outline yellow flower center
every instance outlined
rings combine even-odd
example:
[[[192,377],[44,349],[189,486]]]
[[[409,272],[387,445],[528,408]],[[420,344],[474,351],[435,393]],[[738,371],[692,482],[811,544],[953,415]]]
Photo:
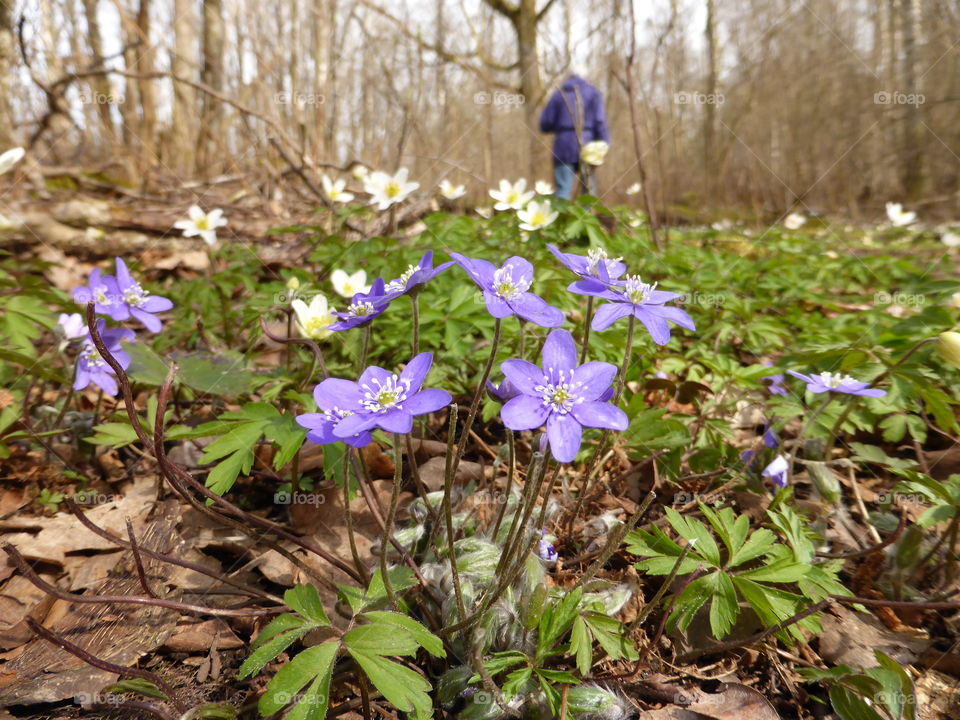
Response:
[[[400,185],[396,182],[392,181],[385,186],[384,190],[384,194],[389,198],[394,198],[400,195],[401,191]]]

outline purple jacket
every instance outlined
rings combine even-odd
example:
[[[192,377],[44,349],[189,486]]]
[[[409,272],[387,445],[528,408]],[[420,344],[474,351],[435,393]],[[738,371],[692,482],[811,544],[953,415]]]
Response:
[[[561,90],[555,91],[542,112],[540,119],[540,130],[545,133],[554,133],[553,158],[554,163],[578,164],[581,156],[571,111],[577,112],[579,95],[582,124],[582,137],[584,144],[598,139],[610,143],[603,102],[599,90],[579,76],[572,76],[563,83]]]

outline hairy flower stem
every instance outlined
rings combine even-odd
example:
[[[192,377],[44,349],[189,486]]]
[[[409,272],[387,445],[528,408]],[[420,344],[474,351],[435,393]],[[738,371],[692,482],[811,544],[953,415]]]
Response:
[[[525,338],[526,336],[525,329],[527,321],[522,318],[518,318],[519,322],[518,344],[517,355],[520,360],[524,359],[525,349]]]
[[[360,556],[356,543],[353,524],[353,518],[351,506],[349,474],[349,471],[346,452],[341,460],[342,468],[343,498],[344,506],[345,522],[351,554],[358,573],[361,577],[364,587],[369,584],[369,575],[365,566]],[[348,448],[347,453],[352,451]]]
[[[803,425],[792,449],[788,462],[787,482],[790,483],[794,475],[793,469],[797,452],[799,448],[802,444],[807,432],[812,426],[814,421],[825,409],[830,404],[833,399],[833,393],[828,393],[825,399],[813,412]],[[840,421],[845,420],[845,416],[841,415]]]
[[[495,360],[501,337],[501,319],[495,319],[494,332],[490,353],[485,365],[479,382],[471,402],[466,421],[464,426],[454,455],[447,469],[447,473],[455,477],[461,460],[466,449],[466,445],[488,380]]]
[[[495,543],[501,526],[511,494],[515,472],[516,457],[515,442],[515,436],[512,430],[507,429],[508,461],[507,478],[507,482],[500,508],[495,523],[491,536]]]
[[[454,403],[450,408],[447,444],[447,466],[445,474],[444,491],[442,506],[445,521],[450,567],[458,611],[458,621],[463,621],[466,617],[466,611],[463,599],[457,564],[452,512],[452,502],[453,474],[449,470],[452,463],[452,453],[456,431],[457,417],[457,407]]]
[[[583,365],[586,361],[588,350],[589,339],[591,330],[591,325],[594,309],[594,296],[587,296],[587,307],[585,319],[583,339],[579,361],[579,365]]]
[[[413,338],[412,343],[412,356],[417,356],[420,352],[420,323],[419,300],[419,293],[415,291],[410,293],[410,297],[412,304]]]
[[[363,339],[358,372],[363,370],[366,366],[372,330],[372,321],[364,327]]]
[[[387,563],[388,548],[392,540],[392,528],[399,499],[402,476],[402,455],[400,434],[394,432],[393,437],[394,460],[395,468],[391,500],[384,526],[383,536],[380,549],[380,566],[382,579],[387,596],[392,607],[399,612],[400,608],[392,587],[388,572]]]
[[[617,382],[615,394],[612,401],[613,405],[618,405],[622,395],[632,354],[632,347],[634,339],[634,334],[636,318],[632,313],[628,319],[628,325],[626,342],[624,356]]]
[[[512,521],[503,546],[503,551],[495,573],[500,574],[507,565],[509,552],[515,543],[515,539],[522,531],[522,526],[532,510],[533,500],[539,492],[537,477],[542,479],[547,464],[544,457],[543,453],[535,452],[531,458],[522,495],[513,515]]]

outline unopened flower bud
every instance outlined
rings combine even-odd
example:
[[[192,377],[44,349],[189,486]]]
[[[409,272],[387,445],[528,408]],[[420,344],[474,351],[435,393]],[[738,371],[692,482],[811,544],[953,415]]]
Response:
[[[944,360],[956,367],[960,368],[960,333],[953,331],[940,333],[937,345],[938,352]]]

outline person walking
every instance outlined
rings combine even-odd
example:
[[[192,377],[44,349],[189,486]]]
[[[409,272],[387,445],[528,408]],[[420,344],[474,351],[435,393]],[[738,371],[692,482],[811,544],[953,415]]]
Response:
[[[597,194],[596,180],[590,167],[581,168],[581,150],[584,145],[596,141],[610,142],[603,100],[599,90],[582,77],[578,69],[574,68],[560,88],[552,94],[540,117],[540,132],[554,134],[553,152],[554,178],[558,196],[568,200],[572,197],[575,176],[580,175],[581,191]],[[586,187],[589,176],[590,188]]]

